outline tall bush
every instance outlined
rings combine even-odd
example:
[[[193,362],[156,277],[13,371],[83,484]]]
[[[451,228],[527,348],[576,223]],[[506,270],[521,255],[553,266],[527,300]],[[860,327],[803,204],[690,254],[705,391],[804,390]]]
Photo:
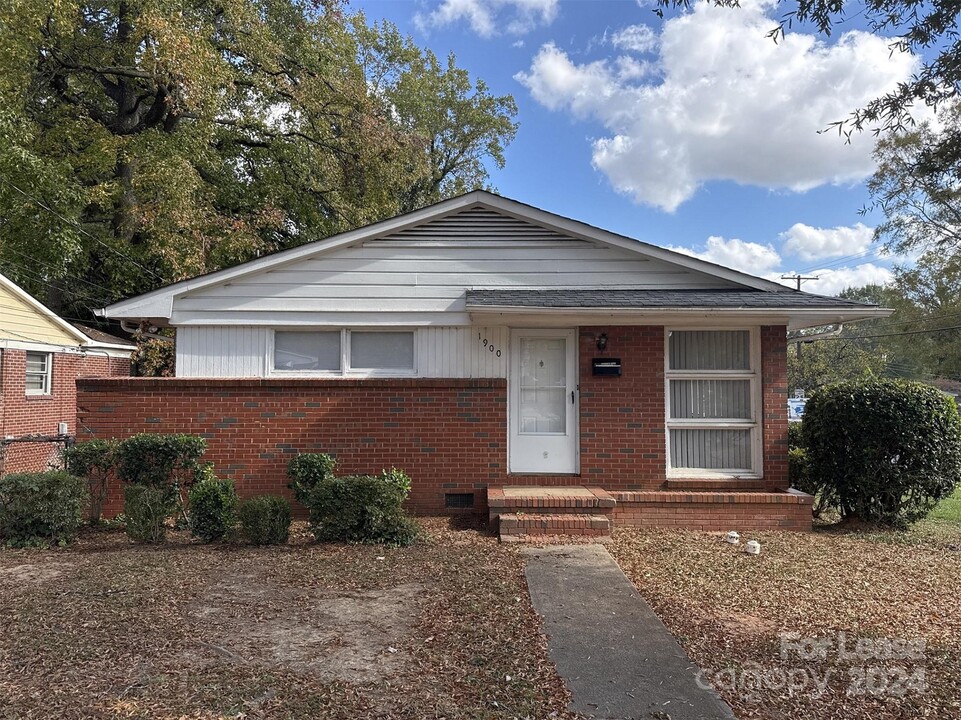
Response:
[[[364,476],[349,476],[325,480],[316,485],[310,493],[308,504],[311,528],[317,540],[374,543],[393,545],[408,545],[416,540],[419,530],[417,523],[406,514],[401,505],[408,494],[403,485],[384,477]]]
[[[874,379],[841,383],[818,390],[806,403],[803,435],[807,453],[807,475],[812,483],[823,486],[832,492],[843,518],[901,527],[923,518],[937,502],[950,494],[961,480],[961,422],[956,403],[934,388],[915,382]]]
[[[233,480],[211,477],[198,482],[191,488],[189,496],[189,523],[192,534],[205,542],[210,542],[229,538],[236,524],[238,499]]]
[[[125,530],[130,538],[139,542],[154,543],[162,543],[166,536],[166,522],[177,506],[177,495],[172,485],[162,486],[135,484],[125,487],[124,500]]]
[[[67,472],[77,477],[86,478],[88,485],[89,497],[88,518],[92,523],[100,520],[107,494],[109,478],[116,464],[117,440],[94,439],[89,441],[79,442],[65,449],[63,455],[64,465]]]
[[[288,463],[287,474],[291,482],[287,485],[294,493],[296,500],[306,506],[312,489],[319,483],[332,478],[336,465],[336,460],[331,455],[316,453],[305,453],[296,456]]]
[[[125,439],[119,443],[116,452],[117,462],[116,471],[119,479],[127,483],[162,488],[172,488],[175,496],[179,501],[182,512],[182,521],[188,518],[189,490],[195,482],[212,475],[210,465],[199,462],[207,448],[206,440],[199,436],[184,434],[163,434],[141,433]]]
[[[246,541],[255,545],[282,544],[287,542],[291,523],[291,507],[289,501],[285,498],[273,495],[265,495],[251,498],[241,503],[238,514],[241,528],[241,533]]]
[[[0,538],[7,544],[21,546],[66,542],[72,539],[83,522],[84,511],[88,500],[88,491],[85,480],[61,471],[7,474],[0,479]]]

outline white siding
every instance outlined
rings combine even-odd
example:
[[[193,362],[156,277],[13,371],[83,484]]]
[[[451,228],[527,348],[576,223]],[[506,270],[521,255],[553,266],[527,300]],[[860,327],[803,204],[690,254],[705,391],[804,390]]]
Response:
[[[267,329],[254,327],[229,327],[208,326],[204,327],[179,327],[176,336],[176,373],[178,377],[263,377],[266,370]]]
[[[173,325],[315,325],[340,326],[377,325],[470,325],[465,306],[465,291],[469,288],[550,287],[710,288],[733,286],[726,280],[615,247],[567,236],[483,208],[462,212],[386,237],[331,251],[177,297],[171,319]]]
[[[177,377],[263,377],[269,373],[267,354],[270,329],[265,328],[221,326],[181,327],[177,332]],[[506,328],[429,327],[415,330],[416,358],[419,376],[436,378],[507,377],[507,347],[509,332]]]

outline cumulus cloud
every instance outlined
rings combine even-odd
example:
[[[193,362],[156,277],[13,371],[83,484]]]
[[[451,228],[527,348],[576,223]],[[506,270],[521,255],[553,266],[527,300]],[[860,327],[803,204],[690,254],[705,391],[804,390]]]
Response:
[[[852,255],[865,252],[873,241],[874,229],[859,222],[853,226],[839,226],[831,228],[817,228],[798,222],[785,232],[780,234],[783,251],[805,260],[815,260]]]
[[[781,258],[777,251],[770,245],[748,242],[735,238],[728,239],[718,236],[710,236],[701,250],[682,247],[670,247],[671,250],[753,275],[760,276],[770,272],[781,263]]]
[[[519,35],[525,34],[540,25],[548,25],[556,18],[558,7],[558,0],[443,0],[429,12],[415,14],[414,19],[415,23],[421,31],[426,32],[435,27],[442,27],[466,21],[474,32],[485,38],[504,33]]]
[[[641,53],[651,52],[658,46],[658,38],[653,29],[643,24],[629,25],[611,34],[611,43],[616,48]]]
[[[855,134],[847,145],[834,133],[816,132],[908,79],[917,64],[914,56],[890,50],[889,40],[861,31],[842,32],[830,46],[807,34],[791,31],[777,44],[766,35],[776,22],[766,15],[772,5],[745,1],[740,9],[721,8],[701,2],[691,11],[665,22],[658,38],[654,72],[625,73],[617,57],[586,63],[573,62],[566,52],[549,42],[541,47],[527,71],[514,76],[546,108],[601,122],[607,134],[593,141],[593,163],[618,190],[641,202],[672,211],[691,197],[704,182],[725,180],[767,188],[803,191],[828,183],[845,184],[860,181],[874,170],[872,134]],[[640,39],[644,31],[633,31]]]
[[[802,286],[803,291],[830,296],[834,296],[847,288],[860,287],[870,284],[884,285],[890,283],[893,278],[893,272],[888,268],[871,263],[864,263],[851,267],[846,267],[808,271],[804,272],[804,276],[815,276],[820,279],[805,282]],[[797,287],[793,281],[780,279],[780,275],[793,273],[768,274],[768,278],[782,283],[792,287]]]

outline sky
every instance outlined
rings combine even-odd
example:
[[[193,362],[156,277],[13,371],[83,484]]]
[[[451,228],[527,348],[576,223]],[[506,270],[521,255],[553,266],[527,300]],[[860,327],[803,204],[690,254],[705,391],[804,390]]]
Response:
[[[743,0],[740,9],[717,8],[705,3],[657,18],[649,0],[351,0],[349,8],[364,11],[369,22],[387,20],[443,59],[452,51],[459,65],[488,84],[493,94],[512,94],[518,105],[519,132],[506,153],[506,167],[491,167],[491,184],[499,194],[596,226],[771,279],[795,273],[821,278],[802,285],[807,291],[833,295],[847,287],[888,281],[897,258],[885,256],[872,240],[873,229],[882,219],[877,212],[859,213],[870,201],[864,182],[874,170],[872,133],[854,134],[849,143],[826,127],[910,77],[919,60],[891,49],[891,39],[871,34],[856,20],[842,24],[827,41],[804,27],[791,28],[778,44],[767,36],[780,12],[772,0]]]

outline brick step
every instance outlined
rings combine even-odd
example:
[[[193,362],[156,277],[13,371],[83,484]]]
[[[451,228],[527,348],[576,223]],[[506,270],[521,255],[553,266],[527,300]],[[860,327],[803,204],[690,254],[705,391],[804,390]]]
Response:
[[[607,491],[597,487],[565,487],[561,488],[517,486],[488,487],[488,505],[492,516],[504,513],[516,512],[553,514],[558,513],[597,513],[608,514],[616,505],[616,501]]]
[[[520,542],[524,540],[551,535],[572,535],[596,537],[609,537],[612,525],[610,518],[597,514],[547,513],[531,514],[520,514],[500,514],[499,519],[499,534],[502,542]]]

